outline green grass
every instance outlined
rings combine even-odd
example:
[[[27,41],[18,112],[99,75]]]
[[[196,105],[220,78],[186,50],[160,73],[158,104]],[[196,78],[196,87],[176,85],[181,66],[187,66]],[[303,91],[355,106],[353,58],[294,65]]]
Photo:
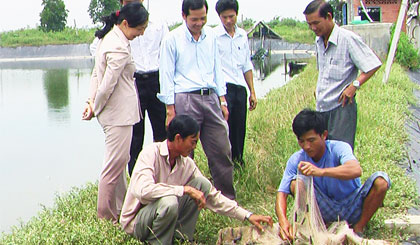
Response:
[[[78,29],[70,28],[66,27],[63,31],[59,32],[44,32],[39,29],[35,28],[29,29],[23,29],[12,31],[4,32],[0,33],[0,46],[4,47],[33,46],[50,45],[71,44],[91,43],[94,38],[94,33],[96,30],[96,28],[86,29]]]
[[[359,116],[355,148],[355,153],[361,163],[363,170],[362,181],[375,171],[382,170],[389,174],[393,182],[392,189],[388,192],[384,204],[367,226],[366,237],[378,239],[398,240],[405,236],[401,230],[384,230],[384,220],[403,214],[415,203],[417,197],[414,182],[405,175],[404,170],[397,166],[405,157],[404,144],[408,138],[404,129],[404,122],[409,114],[408,105],[414,101],[413,92],[414,86],[409,80],[400,65],[393,65],[388,85],[382,84],[383,68],[365,85],[357,95]],[[264,99],[260,99],[256,110],[248,114],[245,161],[247,167],[235,172],[235,183],[238,204],[256,213],[275,216],[274,206],[275,196],[287,160],[292,153],[299,149],[296,139],[291,130],[292,119],[304,107],[314,107],[314,92],[317,75],[314,61],[311,61],[307,68],[284,87],[271,91]],[[13,229],[11,233],[3,235],[0,239],[0,244],[139,244],[139,242],[108,222],[96,219],[97,184],[88,184],[81,188],[75,189],[63,196],[57,197],[54,208],[45,209],[27,223]],[[230,226],[239,226],[248,224],[212,213],[206,209],[200,215],[195,236],[198,244],[215,244],[218,230]],[[196,154],[196,161],[206,176],[210,176],[203,152],[199,149]]]

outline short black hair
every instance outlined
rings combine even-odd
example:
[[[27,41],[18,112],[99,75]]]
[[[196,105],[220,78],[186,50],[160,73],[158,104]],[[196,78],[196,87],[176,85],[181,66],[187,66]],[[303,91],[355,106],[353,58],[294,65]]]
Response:
[[[197,10],[203,8],[204,5],[207,14],[208,10],[208,5],[206,0],[184,0],[182,4],[182,13],[186,16],[188,16],[190,14],[190,10]]]
[[[167,131],[167,137],[170,142],[173,142],[177,134],[180,134],[181,138],[185,139],[189,136],[195,137],[199,132],[199,126],[197,122],[191,117],[187,115],[176,115],[169,124]]]
[[[328,13],[330,13],[333,19],[334,16],[333,9],[331,5],[323,0],[314,0],[308,4],[303,13],[304,15],[308,15],[313,13],[316,11],[318,11],[320,17],[325,18],[327,18]]]
[[[223,11],[230,10],[234,10],[238,15],[239,5],[237,1],[238,0],[219,0],[216,4],[216,11],[218,14],[219,16]]]
[[[296,135],[298,139],[304,134],[311,130],[313,130],[318,134],[320,135],[324,133],[327,129],[325,120],[321,114],[321,112],[319,112],[306,108],[297,114],[294,119],[292,125],[293,131],[295,135]]]

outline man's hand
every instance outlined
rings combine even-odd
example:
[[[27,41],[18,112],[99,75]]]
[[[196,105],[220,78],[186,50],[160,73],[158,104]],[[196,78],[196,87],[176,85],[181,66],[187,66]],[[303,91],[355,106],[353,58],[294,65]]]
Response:
[[[339,102],[342,103],[342,107],[344,107],[346,104],[351,103],[349,104],[353,103],[353,98],[356,92],[356,87],[354,87],[351,83],[342,93],[339,98]]]
[[[255,109],[257,105],[257,99],[255,93],[251,93],[249,97],[249,104],[250,102],[249,110],[251,111]]]
[[[166,105],[166,128],[167,128],[169,124],[175,116],[176,114],[175,109],[175,105]]]
[[[323,176],[323,169],[317,167],[311,163],[310,162],[302,161],[301,161],[298,166],[299,171],[304,175],[307,176]]]
[[[226,105],[221,105],[222,113],[224,117],[225,120],[227,121],[229,117],[229,113],[228,108]],[[226,102],[225,96],[220,96],[219,98],[221,103],[224,102]]]
[[[287,219],[280,222],[279,220],[279,227],[280,227],[279,231],[279,235],[282,240],[286,240],[290,241],[293,240],[293,229],[291,225]]]
[[[190,196],[196,203],[198,207],[199,211],[200,210],[205,207],[206,203],[206,199],[203,192],[200,191],[190,186],[184,186],[184,194],[186,194]]]
[[[261,223],[265,223],[271,226],[271,227],[273,226],[273,222],[271,217],[269,216],[265,216],[253,214],[249,217],[248,221],[252,224],[256,226],[260,231],[264,231],[263,226],[262,227]]]

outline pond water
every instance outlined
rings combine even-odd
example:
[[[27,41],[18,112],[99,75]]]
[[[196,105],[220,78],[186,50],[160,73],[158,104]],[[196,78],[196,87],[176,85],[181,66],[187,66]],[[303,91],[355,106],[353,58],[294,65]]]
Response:
[[[88,92],[91,70],[94,63],[90,60],[51,62],[0,63],[0,200],[0,232],[9,232],[11,227],[27,221],[44,207],[51,207],[56,196],[68,191],[73,187],[79,187],[88,182],[96,182],[100,173],[104,148],[104,138],[101,127],[95,119],[89,122],[81,121],[81,114]],[[270,67],[273,72],[269,77],[267,71],[263,80],[259,79],[260,70],[255,71],[255,86],[257,97],[262,98],[270,89],[284,85],[290,78],[285,72],[285,66],[277,62],[270,61],[265,67]],[[151,126],[146,119],[146,133],[145,144],[152,143]],[[274,69],[275,66],[282,69]]]

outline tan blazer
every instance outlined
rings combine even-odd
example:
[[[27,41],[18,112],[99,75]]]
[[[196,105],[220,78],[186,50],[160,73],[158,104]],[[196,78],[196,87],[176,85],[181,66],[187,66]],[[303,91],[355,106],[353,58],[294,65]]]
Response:
[[[141,118],[140,106],[135,83],[133,76],[135,71],[135,65],[132,59],[129,41],[125,36],[118,26],[114,26],[112,30],[106,34],[104,38],[99,41],[98,48],[96,52],[95,63],[91,78],[90,93],[90,97],[93,101],[93,108],[94,114],[98,119],[99,123],[103,126],[124,126],[133,125],[138,122]]]

